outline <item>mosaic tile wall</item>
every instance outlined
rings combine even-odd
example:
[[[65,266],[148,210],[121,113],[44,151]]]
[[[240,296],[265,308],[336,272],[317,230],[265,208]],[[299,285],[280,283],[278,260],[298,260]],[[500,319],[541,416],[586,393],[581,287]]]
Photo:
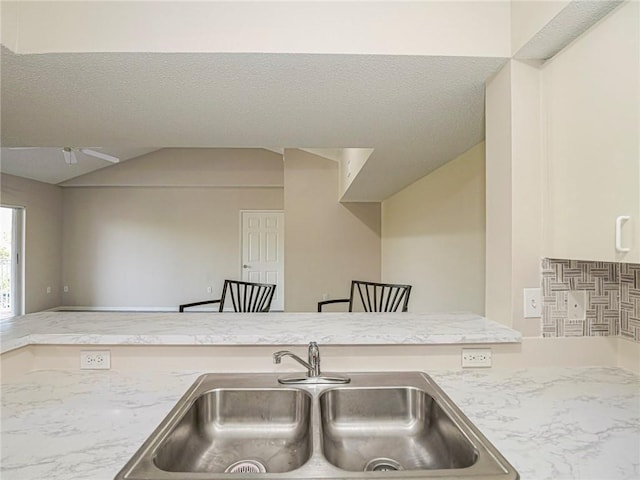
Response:
[[[620,271],[619,275],[620,281],[620,335],[640,343],[640,264],[620,264]]]
[[[581,336],[599,336],[620,335],[640,343],[640,265],[572,260],[549,259],[542,259],[542,300],[543,304],[542,333],[544,337]],[[587,299],[586,320],[568,320],[567,315],[567,297],[569,290],[585,290]]]

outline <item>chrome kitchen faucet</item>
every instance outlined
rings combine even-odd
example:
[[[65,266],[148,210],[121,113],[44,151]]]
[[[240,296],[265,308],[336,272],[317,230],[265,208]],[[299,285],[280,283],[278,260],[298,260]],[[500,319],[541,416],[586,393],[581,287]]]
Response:
[[[283,357],[290,357],[299,363],[307,369],[307,376],[296,375],[278,378],[278,382],[283,384],[304,383],[333,383],[342,384],[351,382],[349,378],[337,375],[322,375],[320,369],[320,353],[319,348],[316,342],[310,342],[308,349],[308,361],[305,361],[297,355],[290,351],[286,350],[278,351],[273,354],[273,359],[275,364],[280,364]]]

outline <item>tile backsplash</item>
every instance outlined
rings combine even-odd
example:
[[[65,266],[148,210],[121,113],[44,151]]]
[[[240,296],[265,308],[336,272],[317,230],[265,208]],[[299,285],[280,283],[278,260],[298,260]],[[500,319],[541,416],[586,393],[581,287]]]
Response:
[[[620,264],[620,271],[619,275],[620,281],[620,295],[619,299],[620,307],[620,335],[640,343],[640,264]]]
[[[600,336],[619,335],[640,343],[640,265],[608,262],[600,262],[543,258],[542,263],[542,300],[543,304],[542,325],[543,337],[582,336]],[[582,290],[586,292],[586,320],[569,320],[567,313],[567,298],[569,290]]]

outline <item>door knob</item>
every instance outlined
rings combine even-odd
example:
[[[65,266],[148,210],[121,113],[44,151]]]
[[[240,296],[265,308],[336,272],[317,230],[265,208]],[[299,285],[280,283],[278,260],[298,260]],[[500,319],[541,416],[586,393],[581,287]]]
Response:
[[[251,265],[243,264],[243,268],[245,269],[252,268],[249,266]]]

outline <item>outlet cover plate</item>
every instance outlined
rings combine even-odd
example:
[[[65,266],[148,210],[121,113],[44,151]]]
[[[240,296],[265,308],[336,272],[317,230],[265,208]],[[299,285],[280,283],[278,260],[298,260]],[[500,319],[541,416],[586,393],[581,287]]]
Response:
[[[80,352],[80,368],[82,369],[105,370],[110,369],[110,350],[85,350]]]
[[[490,348],[478,348],[470,349],[462,348],[462,368],[486,368],[492,366],[492,352]]]

